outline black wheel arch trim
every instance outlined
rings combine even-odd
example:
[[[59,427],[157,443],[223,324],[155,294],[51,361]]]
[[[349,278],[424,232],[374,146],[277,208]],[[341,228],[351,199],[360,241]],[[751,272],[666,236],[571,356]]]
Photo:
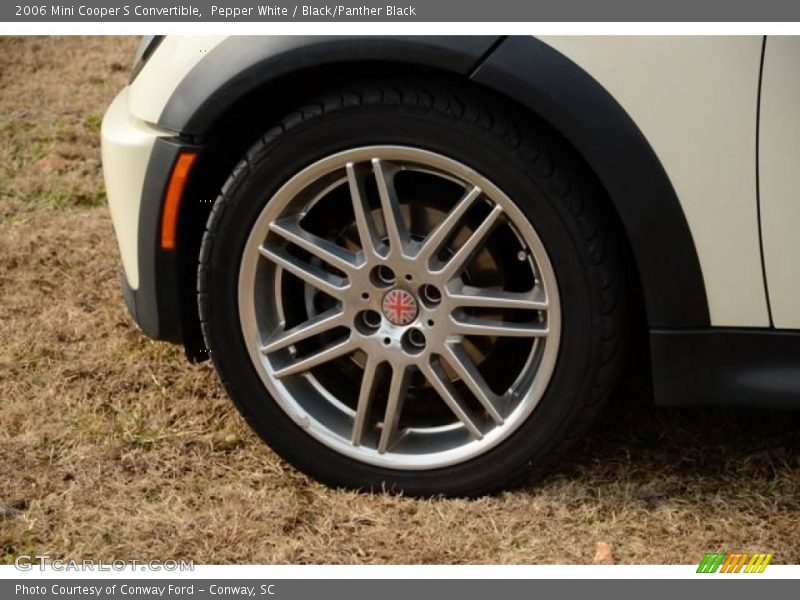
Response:
[[[575,147],[600,179],[617,211],[630,242],[639,271],[650,327],[696,328],[710,326],[708,303],[701,269],[694,242],[678,198],[666,172],[648,141],[624,109],[601,84],[568,58],[537,38],[513,36],[505,39],[477,69],[472,79],[519,102],[548,122]]]

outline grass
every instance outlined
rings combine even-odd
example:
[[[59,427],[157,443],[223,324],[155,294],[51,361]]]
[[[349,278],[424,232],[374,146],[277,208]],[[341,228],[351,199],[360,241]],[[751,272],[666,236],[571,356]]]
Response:
[[[99,116],[126,79],[125,70],[137,41],[129,38],[36,38],[0,39],[0,340],[0,508],[15,509],[0,519],[0,561],[10,563],[20,553],[46,552],[60,558],[188,558],[207,563],[590,563],[599,542],[607,542],[617,563],[697,563],[707,550],[775,552],[775,563],[798,563],[800,554],[800,415],[780,412],[655,409],[641,393],[620,394],[571,457],[543,482],[476,501],[371,496],[331,490],[307,479],[282,462],[250,432],[229,403],[209,365],[189,366],[178,348],[146,339],[127,318],[118,287],[119,258],[103,196],[97,135]]]

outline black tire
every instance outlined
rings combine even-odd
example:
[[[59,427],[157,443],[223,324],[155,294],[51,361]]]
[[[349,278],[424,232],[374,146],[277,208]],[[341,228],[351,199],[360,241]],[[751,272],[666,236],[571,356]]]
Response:
[[[249,425],[287,462],[328,485],[366,490],[390,490],[412,495],[481,495],[543,474],[585,430],[614,385],[626,355],[627,254],[616,219],[600,186],[578,156],[544,125],[505,102],[476,90],[445,89],[435,85],[364,84],[352,86],[309,103],[269,130],[249,151],[230,176],[213,207],[202,243],[198,277],[199,309],[206,343],[224,386]],[[326,156],[351,147],[373,144],[406,144],[438,152],[463,163],[492,179],[518,206],[535,227],[544,244],[558,280],[563,328],[557,364],[547,391],[529,418],[503,443],[465,463],[433,470],[405,471],[380,468],[347,458],[305,434],[268,394],[249,357],[239,327],[237,297],[238,262],[251,227],[272,192],[301,168]]]

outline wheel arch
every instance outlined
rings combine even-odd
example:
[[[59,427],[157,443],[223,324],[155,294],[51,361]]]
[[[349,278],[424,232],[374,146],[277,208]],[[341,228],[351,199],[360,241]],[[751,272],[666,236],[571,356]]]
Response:
[[[306,38],[298,38],[278,55],[242,58],[243,49],[226,41],[211,53],[178,86],[163,112],[159,125],[179,131],[188,140],[206,147],[184,201],[179,226],[179,307],[186,355],[197,360],[207,356],[199,329],[193,276],[204,226],[213,199],[238,160],[263,131],[287,113],[335,85],[372,76],[403,75],[449,77],[493,90],[550,124],[586,161],[604,186],[624,228],[636,262],[650,327],[692,328],[709,326],[708,307],[698,257],[683,211],[667,175],[652,148],[625,111],[598,82],[569,59],[539,40],[529,37],[491,38],[395,38],[382,40],[343,37],[334,41],[326,37],[312,43]],[[234,57],[243,62],[234,78],[220,83],[220,75]]]

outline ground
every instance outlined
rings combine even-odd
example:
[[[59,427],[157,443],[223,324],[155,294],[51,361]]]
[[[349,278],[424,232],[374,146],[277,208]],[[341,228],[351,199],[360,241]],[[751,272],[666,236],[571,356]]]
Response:
[[[710,550],[775,552],[775,563],[800,563],[800,414],[759,411],[656,409],[648,399],[620,393],[571,457],[544,481],[481,500],[422,500],[334,491],[307,479],[280,460],[252,434],[229,403],[210,365],[188,365],[180,348],[146,339],[126,315],[118,285],[120,264],[102,185],[98,133],[102,112],[127,79],[135,38],[36,38],[0,39],[0,457],[0,562],[12,562],[17,554],[43,552],[66,559],[192,559],[201,563],[589,563],[595,560],[622,563],[696,563]]]

